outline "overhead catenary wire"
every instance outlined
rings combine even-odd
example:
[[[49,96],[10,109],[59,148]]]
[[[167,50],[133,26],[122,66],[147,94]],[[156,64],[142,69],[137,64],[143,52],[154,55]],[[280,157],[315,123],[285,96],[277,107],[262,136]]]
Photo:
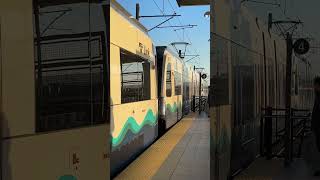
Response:
[[[162,14],[165,15],[164,10],[162,10],[155,0],[152,0],[153,2]],[[178,34],[175,30],[174,32],[176,33],[176,35],[180,41],[184,41],[183,40]],[[171,25],[171,26],[173,25],[169,22],[171,21],[168,21],[169,25]]]
[[[160,11],[163,15],[164,14],[164,10],[161,10],[161,9],[155,0],[152,0],[156,6]],[[175,13],[176,11],[173,6],[171,2],[169,1],[171,0],[168,0],[168,2],[170,6],[174,12]],[[180,37],[176,31],[175,32],[180,41],[184,41],[184,37],[182,38]],[[192,42],[188,34],[186,34],[186,36],[188,39],[190,44],[192,44]],[[180,20],[178,16],[177,18],[178,20],[181,26],[182,26],[182,22]],[[170,21],[167,22],[170,24],[171,27],[172,25],[170,22]],[[198,54],[196,50],[194,51]],[[184,33],[185,35],[185,32]]]
[[[183,30],[183,33],[189,42],[191,45],[192,43],[192,41],[189,35],[188,31]],[[176,12],[176,10],[172,4],[170,0],[167,0],[169,4],[169,5],[174,12]],[[195,54],[199,54],[199,52],[193,45],[192,48]],[[201,67],[202,65],[200,61],[201,59],[199,55],[198,57],[194,58],[197,59],[198,62]],[[177,19],[180,25],[184,24],[182,23],[179,17]],[[194,62],[196,62],[195,60]]]

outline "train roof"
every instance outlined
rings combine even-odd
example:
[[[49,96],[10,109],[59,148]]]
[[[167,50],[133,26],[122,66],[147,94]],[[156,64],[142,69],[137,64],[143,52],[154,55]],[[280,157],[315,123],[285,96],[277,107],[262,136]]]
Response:
[[[179,56],[179,55],[167,46],[156,46],[157,55],[159,53],[164,54],[166,51],[182,63],[184,64],[183,58],[182,60]]]
[[[129,21],[130,23],[138,28],[146,34],[148,35],[148,31],[146,27],[143,25],[137,20],[124,8],[115,0],[110,0],[111,4],[110,2],[112,8],[113,8]]]
[[[189,69],[189,68],[193,70],[194,65],[192,64],[186,63],[182,58],[181,59],[177,53],[167,46],[158,46],[156,47],[157,55],[160,55],[158,54],[159,52],[162,56],[165,52],[166,50],[169,53],[182,63],[183,65]]]

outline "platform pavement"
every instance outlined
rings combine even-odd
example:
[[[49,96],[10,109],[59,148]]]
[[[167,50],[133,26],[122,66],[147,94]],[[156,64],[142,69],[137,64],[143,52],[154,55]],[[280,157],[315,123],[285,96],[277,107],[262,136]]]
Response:
[[[320,154],[317,150],[314,139],[313,135],[310,133],[306,138],[303,144],[303,148],[301,158],[296,158],[289,167],[284,167],[283,159],[277,159],[267,160],[264,158],[259,158],[238,176],[233,179],[238,180],[313,180],[320,179],[320,177],[314,177],[313,174],[316,170],[320,170]]]
[[[210,179],[210,142],[209,144],[210,123],[209,119],[204,113],[199,116],[193,113],[184,118],[179,122],[141,155],[114,179],[121,180],[145,180],[149,179],[162,180],[191,180],[195,179],[208,180]]]

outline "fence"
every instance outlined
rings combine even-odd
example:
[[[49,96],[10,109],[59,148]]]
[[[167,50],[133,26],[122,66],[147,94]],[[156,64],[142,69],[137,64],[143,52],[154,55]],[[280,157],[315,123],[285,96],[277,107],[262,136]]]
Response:
[[[289,111],[286,109],[277,109],[269,107],[267,108],[263,108],[262,111],[263,113],[261,118],[260,135],[260,154],[268,159],[275,157],[286,157],[284,153],[289,153],[290,160],[297,158],[301,156],[302,145],[306,132],[310,130],[307,125],[311,118],[310,110],[292,109]],[[285,121],[288,117],[291,125],[288,127],[285,126]]]
[[[206,96],[193,96],[192,107],[192,111],[195,112],[199,112],[199,113],[203,111],[207,112],[208,110],[208,97]]]

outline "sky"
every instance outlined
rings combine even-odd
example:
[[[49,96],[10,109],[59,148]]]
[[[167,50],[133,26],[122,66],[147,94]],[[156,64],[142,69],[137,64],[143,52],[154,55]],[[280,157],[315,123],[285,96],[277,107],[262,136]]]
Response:
[[[205,68],[204,72],[209,73],[210,69],[210,19],[204,16],[205,13],[210,10],[209,6],[182,7],[178,7],[176,0],[117,0],[124,8],[132,14],[135,15],[135,10],[136,2],[140,4],[140,16],[160,15],[165,14],[172,15],[175,11],[181,17],[175,17],[168,22],[162,25],[163,26],[197,25],[196,27],[188,29],[182,30],[176,30],[177,28],[167,28],[155,29],[149,32],[149,34],[152,38],[155,46],[167,46],[174,42],[187,42],[191,44],[191,45],[187,47],[186,55],[198,55],[200,56],[189,61],[190,64],[194,64],[196,67]],[[140,21],[147,29],[151,29],[165,20],[167,18],[141,18]],[[187,61],[191,58],[186,56],[185,61]]]

